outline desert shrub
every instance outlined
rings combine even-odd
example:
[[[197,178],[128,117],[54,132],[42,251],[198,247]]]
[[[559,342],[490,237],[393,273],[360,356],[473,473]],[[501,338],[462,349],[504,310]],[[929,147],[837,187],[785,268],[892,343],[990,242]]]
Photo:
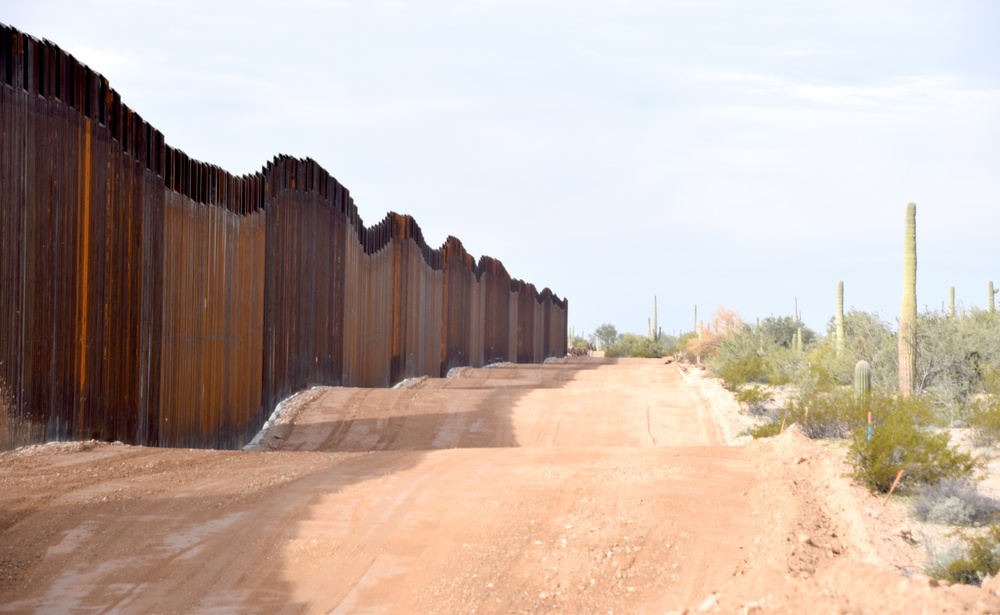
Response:
[[[1000,361],[1000,319],[996,313],[980,310],[964,311],[959,317],[953,318],[943,312],[924,312],[918,316],[918,389],[921,394],[930,394],[929,398],[941,424],[950,425],[964,423],[973,407],[975,398],[986,390],[989,364]]]
[[[800,394],[794,415],[803,432],[810,438],[844,438],[850,435],[857,427],[866,422],[866,412],[856,406],[853,396],[853,390],[840,387],[829,391],[813,391],[808,394]]]
[[[725,386],[731,390],[736,390],[741,384],[752,383],[779,385],[790,382],[804,356],[792,348],[792,337],[799,328],[790,317],[780,318],[769,318],[756,325],[741,323],[731,327],[717,340],[710,365],[713,375],[722,379]],[[807,343],[813,343],[815,334],[806,327],[802,327],[803,339]]]
[[[764,360],[768,384],[779,386],[793,383],[803,361],[806,355],[790,348],[779,347],[765,355]]]
[[[661,334],[655,342],[655,344],[662,356],[671,356],[683,352],[684,348],[683,344],[677,336]]]
[[[781,420],[764,423],[758,426],[752,427],[748,430],[749,434],[755,439],[775,436],[780,434],[782,425]]]
[[[912,506],[914,517],[921,521],[950,525],[973,525],[980,524],[993,520],[1000,508],[1000,503],[980,493],[975,483],[965,480],[949,480],[941,480],[936,484],[919,486]]]
[[[792,374],[790,380],[803,395],[817,395],[823,393],[828,393],[852,383],[854,364],[846,353],[838,357],[836,351],[835,337],[828,337],[809,349]]]
[[[788,401],[782,408],[765,407],[759,415],[765,422],[755,427],[749,429],[748,432],[754,439],[774,436],[780,434],[783,428],[798,422],[801,417],[793,402]]]
[[[657,342],[648,337],[630,333],[625,333],[620,335],[614,343],[607,347],[605,354],[606,357],[625,357],[648,358],[658,358],[663,356]]]
[[[766,382],[766,374],[762,357],[754,354],[723,361],[714,360],[710,367],[711,375],[721,379],[724,387],[731,391],[738,391],[741,385],[748,383],[759,383]]]
[[[788,401],[784,408],[777,411],[762,410],[758,415],[766,417],[767,423],[750,434],[756,437],[767,437],[779,433],[781,423],[786,425],[797,424],[802,432],[810,438],[843,438],[849,436],[865,419],[864,412],[854,404],[852,391],[841,388],[828,393],[813,394]]]
[[[985,532],[964,536],[962,546],[943,557],[939,556],[927,571],[931,576],[957,583],[979,585],[988,577],[995,576],[1000,570],[1000,524],[991,524]]]
[[[855,477],[873,491],[885,493],[889,490],[899,470],[905,470],[905,477],[900,486],[900,490],[913,489],[922,484],[934,484],[946,479],[961,479],[971,476],[976,467],[977,461],[970,455],[950,447],[948,434],[930,429],[931,417],[930,411],[920,399],[877,395],[872,397],[870,404],[874,422],[871,438],[867,437],[867,425],[861,424],[854,429],[849,451]]]
[[[762,415],[767,411],[767,407],[773,400],[773,392],[767,387],[754,384],[737,390],[734,395],[735,399],[740,403],[746,406],[748,412],[753,415],[758,416]]]
[[[676,352],[682,354],[683,358],[690,363],[694,363],[696,360],[696,355],[691,351],[692,340],[697,339],[697,332],[692,331],[681,334],[677,339],[678,348]]]
[[[852,378],[854,365],[860,360],[865,360],[872,369],[872,390],[887,393],[895,391],[898,385],[898,344],[892,326],[876,313],[849,310],[844,317],[845,339],[844,353],[840,357],[840,373],[843,379]],[[831,318],[828,338],[834,340],[834,323]]]
[[[701,330],[691,337],[687,338],[686,343],[687,351],[690,356],[707,360],[712,359],[716,353],[721,340],[742,326],[738,315],[735,311],[720,307],[712,313],[712,318],[707,325],[699,325]]]
[[[973,401],[972,408],[968,422],[973,431],[973,439],[976,444],[981,446],[992,445],[1000,438],[1000,370],[989,368],[983,378],[985,391]]]

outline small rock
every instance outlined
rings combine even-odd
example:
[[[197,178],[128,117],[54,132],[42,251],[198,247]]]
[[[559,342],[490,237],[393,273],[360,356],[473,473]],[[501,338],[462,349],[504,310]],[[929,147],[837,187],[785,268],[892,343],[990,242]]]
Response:
[[[700,612],[705,612],[714,609],[718,604],[719,594],[712,594],[696,609]]]
[[[814,544],[810,536],[806,534],[798,534],[798,540],[800,544],[808,545],[812,545]]]
[[[914,544],[917,542],[913,536],[911,528],[906,524],[904,524],[900,527],[899,532],[900,536],[910,544]]]
[[[761,612],[762,608],[759,603],[754,601],[755,602],[750,602],[745,605],[744,606],[742,611],[743,615],[750,615]]]
[[[805,456],[800,456],[796,461],[797,465],[798,464],[804,463],[807,459],[807,457]]]

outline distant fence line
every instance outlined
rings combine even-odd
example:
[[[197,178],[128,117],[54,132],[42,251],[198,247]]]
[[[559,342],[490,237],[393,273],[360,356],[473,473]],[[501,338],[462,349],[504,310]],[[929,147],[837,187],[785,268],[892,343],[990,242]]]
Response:
[[[453,236],[439,249],[430,249],[412,217],[391,213],[373,227],[365,227],[347,190],[313,161],[279,156],[259,173],[239,178],[166,145],[163,135],[125,105],[105,79],[53,44],[0,24],[0,421],[0,448],[53,439],[101,439],[148,445],[235,448],[249,440],[281,398],[314,385],[383,387],[419,375],[443,376],[453,367],[504,361],[534,362],[566,354],[567,301],[510,276],[499,261],[483,256],[477,263]]]

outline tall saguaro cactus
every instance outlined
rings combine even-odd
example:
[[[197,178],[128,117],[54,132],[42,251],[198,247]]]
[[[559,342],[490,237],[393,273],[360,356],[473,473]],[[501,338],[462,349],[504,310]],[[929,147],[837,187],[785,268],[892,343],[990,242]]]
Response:
[[[657,298],[654,294],[654,310],[652,324],[652,337],[654,341],[659,340],[659,331],[657,317]]]
[[[995,313],[995,302],[994,298],[997,292],[994,288],[993,282],[989,281],[988,289],[989,291],[988,306],[991,313]]]
[[[844,328],[844,284],[842,280],[838,281],[836,319],[836,354],[839,358],[843,354],[845,333]]]
[[[904,241],[904,266],[902,296],[898,335],[899,375],[899,391],[902,396],[907,397],[911,395],[915,386],[917,349],[917,329],[916,276],[917,261],[916,254],[916,233],[915,229],[916,207],[912,202],[907,205]]]
[[[955,303],[955,286],[951,286],[949,294],[949,315],[953,320],[956,316]]]

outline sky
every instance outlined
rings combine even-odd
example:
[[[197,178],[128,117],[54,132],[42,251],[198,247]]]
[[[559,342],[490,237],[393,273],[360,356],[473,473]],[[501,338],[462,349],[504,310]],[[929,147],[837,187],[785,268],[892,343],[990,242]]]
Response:
[[[170,145],[236,174],[253,173],[278,154],[314,159],[349,189],[367,225],[394,211],[414,216],[432,246],[456,235],[471,254],[498,257],[511,274],[569,299],[569,323],[575,334],[586,336],[602,323],[645,335],[657,296],[659,324],[666,333],[686,332],[720,306],[737,310],[744,320],[792,314],[796,303],[806,325],[823,333],[835,310],[837,281],[845,281],[845,307],[876,312],[893,324],[900,309],[905,204],[917,203],[918,306],[941,310],[953,285],[959,306],[985,308],[989,280],[1000,284],[1000,4],[992,0],[780,0],[568,1],[488,0],[357,2],[348,0],[226,1],[94,0],[0,0],[0,21],[57,44],[109,79],[125,103],[162,132]]]

